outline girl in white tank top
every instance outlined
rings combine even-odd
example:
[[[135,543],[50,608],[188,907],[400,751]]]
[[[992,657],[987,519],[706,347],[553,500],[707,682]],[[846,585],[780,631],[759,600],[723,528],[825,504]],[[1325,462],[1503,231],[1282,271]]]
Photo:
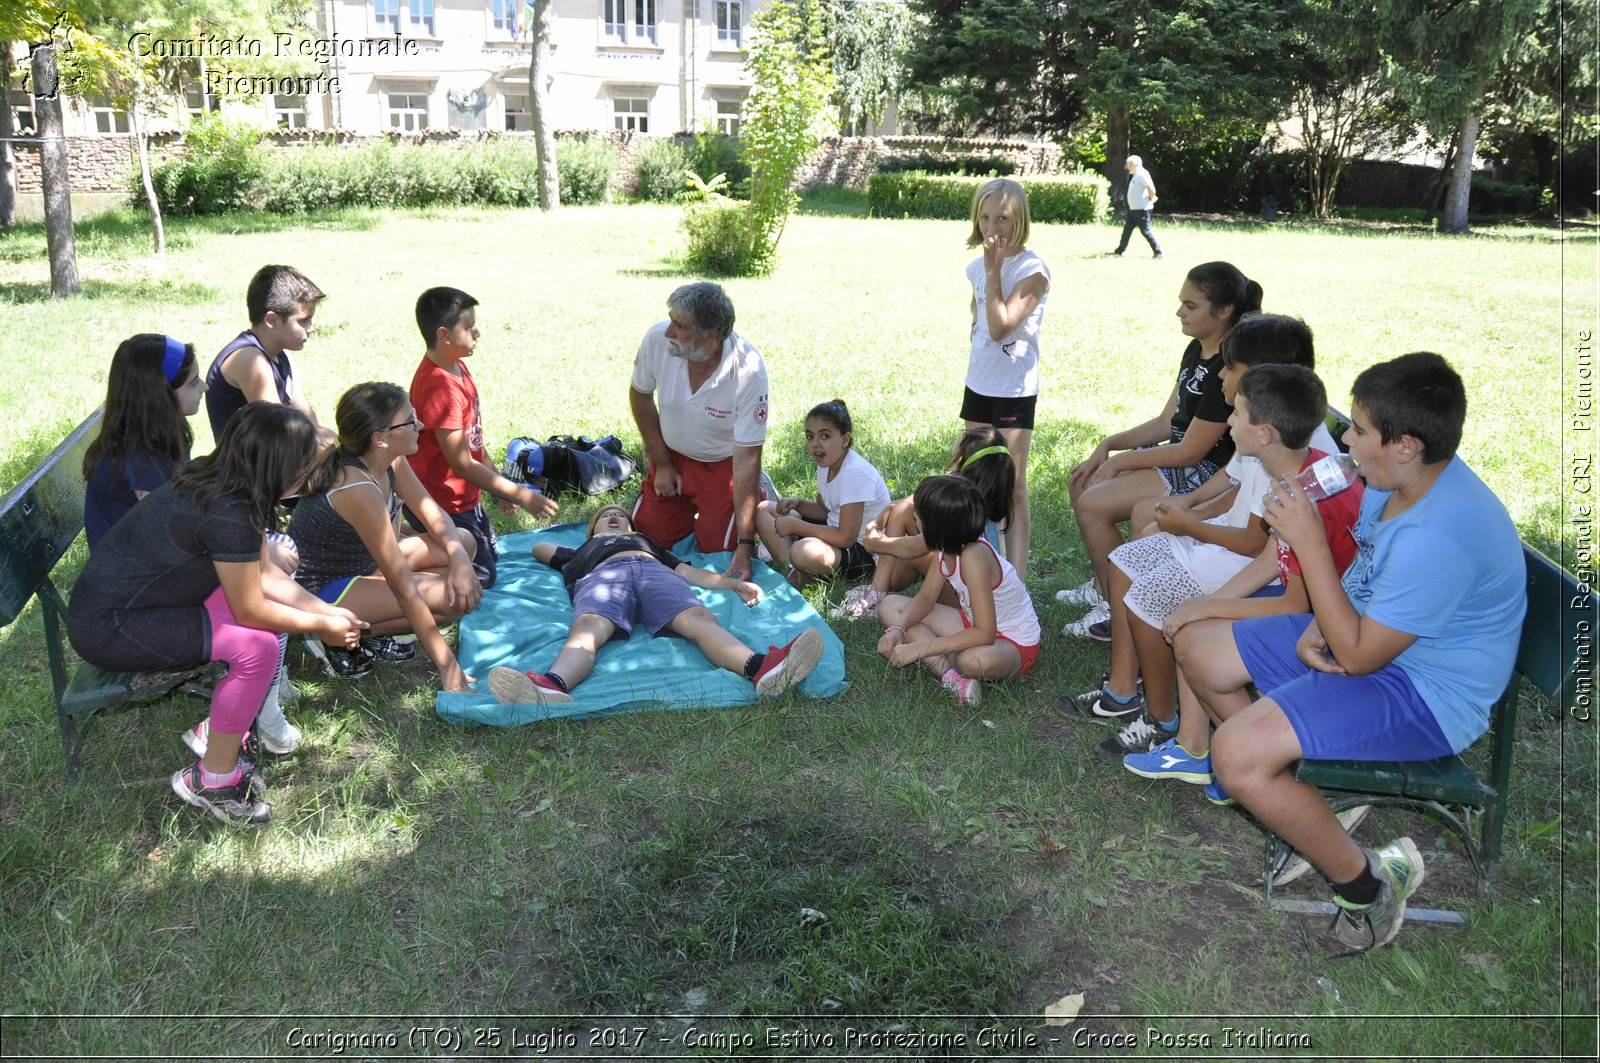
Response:
[[[925,541],[937,554],[916,597],[888,595],[879,602],[879,614],[886,628],[877,650],[898,668],[921,661],[963,704],[978,705],[982,694],[981,681],[1005,679],[1027,674],[1038,658],[1040,625],[1026,589],[1013,568],[982,537],[986,522],[982,497],[972,482],[956,475],[924,478],[912,498]],[[960,608],[943,605],[937,600],[947,584],[956,593]]]

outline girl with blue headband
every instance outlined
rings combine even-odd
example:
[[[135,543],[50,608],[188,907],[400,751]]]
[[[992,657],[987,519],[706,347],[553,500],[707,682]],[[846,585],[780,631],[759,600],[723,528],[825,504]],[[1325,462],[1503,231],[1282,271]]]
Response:
[[[92,552],[106,532],[146,494],[170,480],[175,470],[189,460],[194,436],[187,419],[197,413],[206,386],[198,371],[194,346],[159,334],[139,334],[122,341],[112,359],[100,433],[85,452],[83,471],[86,482],[84,524],[89,548]]]

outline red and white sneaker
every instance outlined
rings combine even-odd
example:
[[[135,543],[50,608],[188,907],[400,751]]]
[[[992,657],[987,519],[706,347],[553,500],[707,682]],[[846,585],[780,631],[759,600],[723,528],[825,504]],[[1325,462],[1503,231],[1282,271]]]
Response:
[[[776,696],[803,680],[812,673],[820,661],[824,646],[822,636],[814,628],[807,628],[783,648],[769,647],[766,657],[754,680],[756,692],[762,696]]]
[[[941,684],[944,688],[952,691],[960,703],[971,706],[979,705],[982,698],[982,685],[979,680],[959,674],[954,668],[948,669],[941,678]]]
[[[542,674],[520,671],[507,667],[496,667],[489,672],[488,681],[490,691],[499,702],[506,704],[540,704],[571,703],[573,699],[570,694],[562,690]]]

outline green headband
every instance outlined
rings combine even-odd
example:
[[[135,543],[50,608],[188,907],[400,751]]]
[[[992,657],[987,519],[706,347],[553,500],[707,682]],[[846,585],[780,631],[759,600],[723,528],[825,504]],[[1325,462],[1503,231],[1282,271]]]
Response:
[[[982,449],[968,457],[961,466],[961,472],[967,471],[975,462],[984,457],[997,454],[1005,454],[1009,456],[1009,449],[1001,444]]]

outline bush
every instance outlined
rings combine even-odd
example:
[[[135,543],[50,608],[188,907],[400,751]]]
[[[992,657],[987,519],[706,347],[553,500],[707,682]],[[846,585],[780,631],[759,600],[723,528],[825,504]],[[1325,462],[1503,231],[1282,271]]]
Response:
[[[256,207],[266,185],[267,151],[261,144],[262,130],[247,123],[232,121],[212,113],[195,120],[184,133],[185,154],[153,165],[151,177],[162,212],[173,214],[216,214]],[[143,200],[142,183],[136,169],[132,178],[135,200]]]
[[[686,210],[681,226],[688,238],[687,264],[691,272],[712,275],[741,276],[767,272],[771,264],[763,250],[766,244],[748,204],[736,202],[723,202],[691,206]]]
[[[633,174],[636,197],[647,201],[667,202],[677,199],[685,190],[685,176],[688,169],[688,153],[671,138],[657,138],[646,141],[633,155]]]
[[[557,167],[559,175],[560,198],[563,204],[575,205],[607,202],[610,197],[611,187],[617,171],[619,159],[616,147],[611,140],[599,136],[583,139],[563,139],[557,142]]]
[[[972,198],[984,178],[928,175],[911,173],[878,173],[869,178],[867,192],[869,214],[879,217],[905,217],[962,220],[970,218]],[[1109,185],[1098,175],[1073,174],[1060,176],[1032,176],[1018,179],[1027,193],[1032,221],[1080,224],[1102,219],[1109,209]]]
[[[913,154],[896,154],[883,159],[877,166],[875,172],[884,173],[913,172],[988,177],[1013,175],[1017,169],[1013,161],[1003,156],[921,152]]]
[[[273,154],[267,168],[263,208],[276,213],[298,213],[344,207],[388,207],[481,204],[519,207],[537,202],[537,158],[534,146],[510,141],[492,142],[459,149],[438,145],[412,145],[381,141],[357,147],[315,146]]]
[[[719,173],[726,175],[730,186],[738,186],[750,177],[750,168],[741,157],[738,140],[720,133],[703,132],[696,135],[692,146],[687,151],[687,167],[708,183]]]
[[[1540,205],[1541,189],[1537,185],[1516,183],[1474,176],[1469,189],[1469,212],[1481,215],[1506,215],[1529,216],[1536,214]]]

